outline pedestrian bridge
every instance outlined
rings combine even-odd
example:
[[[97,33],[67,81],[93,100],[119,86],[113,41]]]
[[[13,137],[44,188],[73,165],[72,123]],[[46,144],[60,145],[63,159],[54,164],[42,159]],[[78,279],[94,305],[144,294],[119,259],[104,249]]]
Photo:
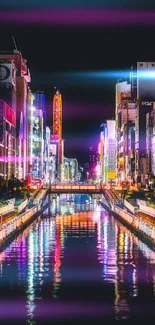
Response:
[[[53,184],[55,185],[51,185],[50,188],[51,192],[56,193],[78,193],[83,194],[81,193],[96,194],[100,194],[102,191],[102,187],[99,185],[80,184],[79,184]]]

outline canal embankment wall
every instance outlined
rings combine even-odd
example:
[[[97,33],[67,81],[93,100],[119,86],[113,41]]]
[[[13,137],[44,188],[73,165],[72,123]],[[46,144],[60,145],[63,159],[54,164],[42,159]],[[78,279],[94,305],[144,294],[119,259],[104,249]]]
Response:
[[[107,207],[106,203],[100,202],[102,207],[115,217],[121,221],[125,225],[128,227],[135,233],[141,237],[141,239],[150,244],[151,244],[151,249],[152,247],[155,251],[155,227],[150,223],[140,217],[139,216],[136,212],[138,211],[137,206],[136,208],[126,201],[124,206],[126,210],[118,205],[111,202],[111,206]],[[133,213],[129,211],[131,211],[132,209]]]
[[[31,207],[25,206],[25,211],[21,214],[18,210],[16,216],[7,222],[1,225],[0,230],[0,249],[2,249],[4,245],[10,241],[23,230],[24,226],[25,227],[32,222],[35,218],[39,216],[43,209],[42,205],[47,194],[47,189],[39,192],[37,198],[36,196],[35,201]]]

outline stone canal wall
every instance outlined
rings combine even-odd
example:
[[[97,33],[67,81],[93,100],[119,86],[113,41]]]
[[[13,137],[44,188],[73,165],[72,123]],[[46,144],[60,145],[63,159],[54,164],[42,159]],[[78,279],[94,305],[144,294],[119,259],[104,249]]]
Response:
[[[149,223],[150,222],[145,221],[137,215],[130,214],[130,213],[125,211],[119,207],[115,205],[112,206],[112,211],[113,211],[122,219],[131,227],[135,230],[141,234],[154,245],[155,245],[155,227]]]
[[[15,210],[14,205],[14,200],[8,200],[8,204],[0,208],[0,215],[2,215],[6,214]]]
[[[146,214],[151,215],[153,217],[155,217],[155,208],[151,207],[148,206],[146,202],[147,201],[142,200],[138,200],[137,198],[137,203],[139,206],[140,211],[141,211]]]
[[[42,208],[43,207],[41,207],[47,194],[47,189],[41,189],[43,190],[39,191],[37,195],[33,201],[34,206],[29,209],[28,206],[25,205],[25,212],[19,214],[18,215],[19,211],[15,211],[17,212],[17,215],[7,222],[1,225],[0,228],[0,247],[17,233],[25,226],[36,216],[37,216],[40,211],[41,213]],[[23,207],[22,205],[22,209],[23,211]]]
[[[16,216],[7,222],[8,223],[2,224],[2,225],[0,229],[0,244],[1,244],[5,241],[13,234],[23,227],[26,223],[28,223],[33,216],[38,212],[41,210],[40,206],[36,206],[32,208],[23,213],[23,214]]]
[[[18,213],[18,214],[22,212],[22,209],[23,211],[28,204],[28,199],[24,200],[20,205],[16,206],[15,207],[16,213]]]
[[[134,214],[137,212],[138,208],[134,206],[126,200],[124,198],[124,202],[123,202],[125,207],[129,210]]]

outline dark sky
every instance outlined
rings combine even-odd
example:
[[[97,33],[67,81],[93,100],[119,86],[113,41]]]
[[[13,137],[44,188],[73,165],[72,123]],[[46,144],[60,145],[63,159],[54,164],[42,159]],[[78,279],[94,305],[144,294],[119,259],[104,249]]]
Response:
[[[50,126],[52,123],[52,99],[54,86],[58,87],[62,93],[63,99],[63,136],[65,140],[65,155],[71,157],[76,157],[81,161],[88,161],[88,149],[91,144],[96,144],[99,140],[100,125],[107,119],[114,117],[115,94],[115,83],[117,79],[117,73],[119,79],[119,71],[124,71],[129,70],[130,66],[138,61],[155,61],[155,47],[154,43],[155,25],[154,12],[152,7],[151,19],[147,14],[147,9],[150,9],[151,1],[100,1],[96,1],[93,7],[93,1],[85,1],[85,6],[80,13],[76,11],[76,1],[74,1],[74,8],[71,8],[71,1],[65,1],[67,8],[62,8],[62,1],[44,1],[44,8],[41,1],[33,1],[35,8],[31,8],[32,1],[21,1],[22,7],[17,8],[17,1],[12,0],[1,0],[0,5],[6,6],[0,14],[0,50],[13,49],[11,37],[13,35],[16,41],[18,49],[23,53],[23,57],[27,59],[31,74],[31,91],[44,90],[47,95],[47,121]],[[111,12],[106,14],[103,20],[100,13],[104,12],[103,2],[107,5],[109,2]],[[48,7],[52,2],[57,11],[53,15],[53,22],[50,21],[52,13],[52,7]],[[123,14],[124,10],[127,12],[130,3],[130,15],[125,18]],[[94,22],[92,8],[96,10],[96,18]],[[108,76],[108,71],[113,71],[115,75]],[[78,10],[82,5],[82,1],[78,1]],[[58,5],[61,11],[61,17],[59,17]],[[41,10],[41,14],[36,14],[37,10]],[[69,15],[69,24],[65,15]],[[63,10],[68,13],[63,14]],[[107,76],[103,72],[107,71]],[[81,15],[85,15],[83,19]]]

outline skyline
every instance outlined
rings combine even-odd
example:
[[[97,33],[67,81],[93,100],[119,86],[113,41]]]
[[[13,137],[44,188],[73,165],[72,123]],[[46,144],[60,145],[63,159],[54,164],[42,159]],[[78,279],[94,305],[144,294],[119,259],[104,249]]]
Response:
[[[88,26],[70,24],[70,26],[53,25],[40,23],[35,24],[31,21],[27,24],[18,21],[15,23],[0,21],[1,33],[1,50],[10,50],[14,48],[11,38],[13,34],[17,44],[17,47],[27,61],[31,74],[31,81],[30,86],[33,92],[40,90],[44,91],[47,96],[47,125],[52,126],[52,103],[55,86],[61,90],[63,101],[63,137],[65,140],[65,155],[68,157],[75,157],[82,162],[86,162],[88,159],[89,146],[98,143],[100,130],[100,125],[107,119],[114,118],[115,106],[115,84],[120,76],[120,72],[129,71],[131,66],[138,61],[154,61],[154,53],[150,50],[155,29],[155,25],[150,26],[148,21],[144,26],[140,21],[138,26],[132,22],[128,25],[117,24],[94,26],[91,22]],[[23,6],[17,8],[24,11],[24,6],[32,10],[29,2],[22,2]],[[42,9],[46,9],[49,2],[46,0]],[[105,73],[114,71],[115,75],[109,76]],[[100,3],[99,1],[93,6],[97,9]],[[67,1],[66,5],[69,9],[73,8]],[[140,2],[136,1],[137,8],[140,8]],[[10,5],[9,1],[5,2],[6,7]],[[62,4],[60,0],[56,7]],[[149,8],[150,2],[147,7],[145,2],[145,8]],[[148,36],[144,39],[145,32]],[[38,8],[42,8],[40,2]],[[116,7],[112,7],[113,13]],[[13,6],[16,2],[11,2]],[[133,9],[135,7],[132,1]],[[124,8],[127,9],[127,3]]]

